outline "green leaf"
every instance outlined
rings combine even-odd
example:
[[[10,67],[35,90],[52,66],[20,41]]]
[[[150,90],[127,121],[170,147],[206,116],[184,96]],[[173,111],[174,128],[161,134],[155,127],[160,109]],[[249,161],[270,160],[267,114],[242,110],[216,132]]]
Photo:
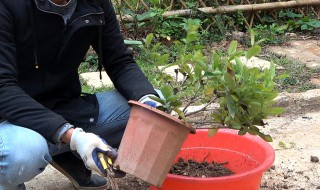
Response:
[[[160,5],[160,0],[149,0],[151,3],[157,6]]]
[[[301,30],[309,30],[309,28],[307,24],[303,24],[302,26],[301,24]]]
[[[238,42],[236,41],[232,41],[228,49],[228,54],[229,56],[233,55],[236,51]]]
[[[261,51],[261,47],[257,45],[252,46],[251,49],[250,47],[246,53],[246,57],[248,60],[252,57],[260,53]]]
[[[287,147],[285,143],[283,141],[279,141],[278,146],[282,148],[286,148]]]
[[[283,75],[279,75],[274,78],[276,79],[284,79],[289,77],[291,75],[287,74],[281,74]]]
[[[208,87],[204,89],[204,93],[206,96],[211,95],[214,93],[214,88]]]
[[[231,96],[235,102],[238,102],[239,100],[239,98],[235,95],[231,95]]]
[[[273,115],[277,115],[283,113],[285,111],[284,108],[280,107],[272,107],[274,108],[269,108],[266,112],[269,114]]]
[[[253,129],[248,129],[248,133],[249,133],[253,135],[259,135],[259,131],[251,130]]]
[[[161,45],[160,41],[158,44],[157,42],[157,44],[153,46],[152,50],[153,52],[157,52],[159,48]],[[150,41],[150,43],[151,43],[151,42]]]
[[[182,118],[186,123],[187,121],[187,120],[184,114],[179,108],[176,107],[172,109],[180,116],[178,117]]]
[[[169,54],[165,54],[160,56],[157,58],[157,65],[160,65],[158,66],[165,64],[163,63],[167,62],[168,58],[169,60],[170,55]]]
[[[171,94],[166,100],[170,102],[174,102],[177,101],[180,97],[176,95]]]
[[[258,135],[264,140],[268,142],[272,142],[273,140],[271,136],[270,135],[266,135],[261,133]]]
[[[219,53],[214,52],[212,58],[212,69],[214,70],[219,69],[220,71],[221,61],[221,60],[218,54]]]
[[[201,77],[202,75],[202,71],[201,67],[197,66],[195,66],[194,71],[195,76],[200,79],[203,77]]]
[[[160,88],[160,89],[165,99],[167,100],[170,96],[171,95],[173,94],[171,87],[169,85],[165,85]]]
[[[187,35],[186,40],[186,44],[189,44],[195,41],[198,41],[199,36],[198,38],[198,32],[196,31],[191,31],[193,32],[189,32]]]
[[[176,107],[180,107],[182,104],[183,103],[179,100],[174,101],[170,102],[171,106]]]
[[[238,131],[238,135],[245,135],[247,131],[243,128]]]
[[[158,13],[152,12],[150,13],[150,17],[155,17],[157,14]]]
[[[144,41],[145,42],[145,46],[148,48],[149,48],[154,36],[152,33],[148,35],[147,36]]]
[[[226,82],[226,84],[230,90],[235,90],[236,86],[236,82],[235,81],[229,73],[225,73],[224,78],[224,79]]]
[[[255,44],[255,34],[253,29],[251,29],[250,32],[251,46],[254,46]]]
[[[235,116],[236,112],[237,112],[236,105],[235,101],[233,99],[230,94],[231,93],[227,91],[226,93],[227,107],[230,115],[234,120]]]
[[[208,129],[208,136],[211,137],[215,135],[218,131],[220,129],[216,128],[210,128],[212,129]]]
[[[149,18],[151,13],[152,13],[150,9],[149,11],[146,12],[137,16],[138,21],[143,21],[145,19]]]
[[[161,98],[154,96],[149,96],[149,98],[162,104],[165,104],[164,100],[161,99]]]

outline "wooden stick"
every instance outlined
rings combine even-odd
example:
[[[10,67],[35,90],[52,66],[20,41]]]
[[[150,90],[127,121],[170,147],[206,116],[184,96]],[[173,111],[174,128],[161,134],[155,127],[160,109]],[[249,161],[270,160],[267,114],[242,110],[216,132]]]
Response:
[[[243,12],[251,11],[268,10],[272,9],[291,8],[301,6],[310,5],[308,6],[315,5],[320,5],[320,1],[318,0],[293,0],[295,1],[279,2],[265,3],[259,4],[241,5],[237,5],[221,6],[216,8],[210,7],[199,8],[199,10],[209,14],[230,13],[238,11],[245,11]],[[187,16],[191,14],[192,10],[188,9],[183,10],[169,11],[168,11],[163,14],[164,17],[171,16],[179,15],[180,16]]]
[[[149,10],[149,6],[147,6],[145,2],[142,0],[140,0],[140,1],[147,10]]]
[[[181,0],[179,0],[179,1],[183,8],[187,8],[186,4]],[[174,15],[173,14],[173,16],[174,16]]]
[[[316,14],[317,18],[320,18],[319,13],[317,13],[313,7],[310,7],[314,14]]]
[[[169,11],[170,9],[171,11],[173,6],[174,0],[171,0],[170,5]]]
[[[320,5],[320,0],[292,0],[294,1],[280,2],[264,3],[260,4],[240,5],[218,6],[220,7],[213,8],[215,7],[209,7],[199,8],[197,9],[205,13],[211,14],[228,13],[232,13],[238,11],[248,12],[266,10],[270,10],[288,8],[298,7],[303,6],[307,6]],[[183,10],[165,11],[167,12],[163,13],[163,17],[176,16],[188,16],[194,12],[190,9],[185,9]],[[130,21],[129,22],[134,20],[131,16],[127,15],[126,14],[124,19],[123,17],[123,20],[128,21]]]
[[[123,0],[126,5],[128,6],[131,11],[135,11],[134,10],[126,0]]]
[[[198,1],[202,6],[203,7],[207,7],[205,3],[201,0],[198,0]]]

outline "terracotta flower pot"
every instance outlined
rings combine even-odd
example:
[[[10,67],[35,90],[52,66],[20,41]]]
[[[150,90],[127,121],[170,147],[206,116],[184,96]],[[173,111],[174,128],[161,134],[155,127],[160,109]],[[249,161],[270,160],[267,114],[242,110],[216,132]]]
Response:
[[[190,132],[195,132],[195,130],[184,122],[166,113],[141,103],[134,101],[128,101],[132,106],[129,120],[122,140],[118,152],[118,157],[114,164],[117,167],[121,170],[143,180],[148,183],[157,187],[161,187],[162,184],[173,163],[176,156],[180,150],[184,141]]]
[[[269,144],[258,137],[250,135],[240,136],[234,131],[228,130],[219,130],[217,134],[210,138],[208,137],[207,130],[198,130],[196,135],[189,135],[177,157],[176,160],[181,157],[186,160],[191,159],[201,162],[204,160],[208,161],[223,162],[229,162],[225,165],[223,165],[235,173],[235,175],[222,177],[200,178],[190,177],[168,174],[160,190],[241,190],[259,190],[263,173],[273,164],[275,156],[274,149]],[[151,190],[158,190],[160,189],[151,185]]]

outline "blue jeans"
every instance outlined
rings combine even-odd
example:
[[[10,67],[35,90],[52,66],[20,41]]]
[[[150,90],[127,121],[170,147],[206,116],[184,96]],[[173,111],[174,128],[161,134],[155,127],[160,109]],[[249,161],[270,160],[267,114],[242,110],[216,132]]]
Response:
[[[29,129],[11,124],[5,120],[4,122],[0,123],[0,190],[21,190],[25,189],[24,183],[30,180],[40,173],[44,171],[45,167],[52,161],[52,156],[65,152],[70,151],[69,145],[65,145],[60,148],[53,144],[48,142],[38,133]],[[130,107],[128,104],[126,99],[116,91],[96,93],[99,104],[99,115],[97,124],[93,126],[88,125],[86,126],[74,124],[77,127],[81,127],[87,132],[91,132],[96,134],[105,139],[113,147],[118,147],[121,141],[130,113]]]

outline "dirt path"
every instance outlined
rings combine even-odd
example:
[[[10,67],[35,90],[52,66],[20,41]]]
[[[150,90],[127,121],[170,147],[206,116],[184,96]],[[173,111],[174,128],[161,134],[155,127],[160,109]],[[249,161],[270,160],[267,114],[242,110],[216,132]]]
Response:
[[[316,161],[316,158],[320,158],[320,142],[319,138],[320,130],[320,111],[315,112],[310,112],[300,115],[292,115],[285,117],[274,118],[267,120],[270,126],[270,132],[273,136],[274,141],[271,145],[275,148],[276,158],[273,167],[265,173],[261,189],[266,190],[286,189],[299,190],[307,190],[320,189],[320,162],[311,162],[311,157],[313,157],[313,161]]]

